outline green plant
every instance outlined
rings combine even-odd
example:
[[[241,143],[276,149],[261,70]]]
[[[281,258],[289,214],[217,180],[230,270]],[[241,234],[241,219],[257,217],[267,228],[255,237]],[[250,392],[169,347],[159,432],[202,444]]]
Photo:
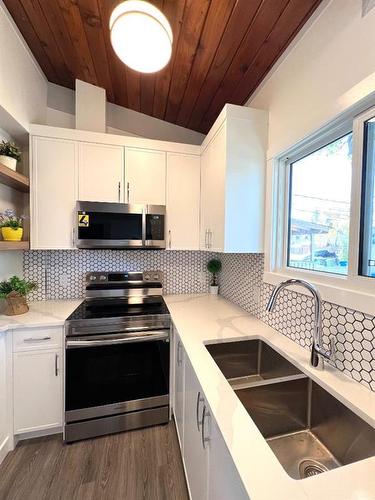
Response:
[[[216,286],[217,284],[217,274],[221,271],[222,267],[221,261],[217,259],[211,259],[207,264],[207,269],[212,275],[212,281],[211,286]]]
[[[21,158],[21,154],[20,150],[16,145],[15,143],[9,141],[5,141],[3,140],[0,145],[0,155],[11,157],[17,160],[18,162]]]
[[[23,226],[23,222],[26,217],[25,215],[18,216],[16,215],[14,210],[12,209],[6,209],[4,212],[0,213],[0,227],[10,227],[14,229],[22,228]]]
[[[16,276],[12,276],[9,280],[0,282],[0,298],[6,298],[8,294],[12,292],[16,292],[20,295],[25,296],[31,291],[37,287],[36,283],[27,281]]]

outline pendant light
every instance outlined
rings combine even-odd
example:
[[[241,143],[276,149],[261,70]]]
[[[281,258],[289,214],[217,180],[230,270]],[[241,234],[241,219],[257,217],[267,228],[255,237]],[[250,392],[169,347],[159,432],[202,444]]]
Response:
[[[149,2],[142,0],[126,0],[118,5],[113,11],[110,18],[110,26],[111,41],[114,51],[123,63],[135,70],[144,73],[152,73],[160,70],[167,65],[170,59],[172,51],[173,34],[169,23],[167,19],[161,11]]]

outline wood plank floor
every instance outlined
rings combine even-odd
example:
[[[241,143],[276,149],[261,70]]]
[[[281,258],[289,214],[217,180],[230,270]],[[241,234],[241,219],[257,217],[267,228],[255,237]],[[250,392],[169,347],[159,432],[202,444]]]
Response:
[[[84,500],[88,499],[99,500],[188,500],[188,496],[174,422],[167,425],[117,434],[79,442],[64,446],[61,436],[44,437],[20,442],[14,451],[9,454],[0,466],[0,500]]]

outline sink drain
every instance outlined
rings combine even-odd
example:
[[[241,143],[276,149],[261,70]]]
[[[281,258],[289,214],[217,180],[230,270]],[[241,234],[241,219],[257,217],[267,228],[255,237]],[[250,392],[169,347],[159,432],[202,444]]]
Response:
[[[300,463],[299,468],[299,472],[301,479],[306,478],[314,476],[324,472],[328,471],[328,468],[320,463],[314,460],[305,460]]]

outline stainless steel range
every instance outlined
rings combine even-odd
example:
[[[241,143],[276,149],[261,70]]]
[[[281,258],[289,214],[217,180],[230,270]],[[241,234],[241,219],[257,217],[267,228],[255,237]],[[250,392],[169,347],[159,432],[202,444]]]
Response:
[[[101,273],[88,273],[86,277],[86,299],[71,315],[66,322],[65,353],[65,413],[64,440],[68,442],[168,422],[169,412],[170,315],[162,296],[163,274],[157,270],[147,272]]]

